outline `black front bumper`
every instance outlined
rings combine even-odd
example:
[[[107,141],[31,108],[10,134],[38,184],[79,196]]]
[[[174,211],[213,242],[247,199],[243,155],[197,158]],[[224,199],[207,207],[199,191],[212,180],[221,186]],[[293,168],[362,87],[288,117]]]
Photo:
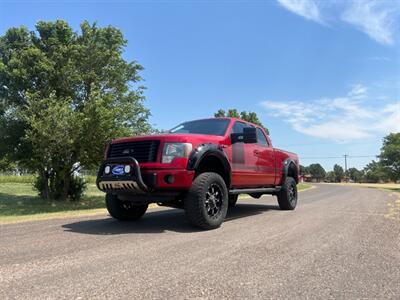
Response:
[[[118,192],[127,192],[135,194],[144,194],[148,193],[152,191],[155,184],[156,178],[156,174],[152,174],[147,180],[147,185],[142,177],[139,164],[135,158],[131,157],[117,157],[115,158],[110,158],[104,161],[100,167],[97,178],[96,183],[97,187],[102,191],[107,193]],[[116,165],[127,165],[131,166],[131,170],[130,174],[121,175],[107,174],[104,173],[105,168],[108,164],[111,168]]]

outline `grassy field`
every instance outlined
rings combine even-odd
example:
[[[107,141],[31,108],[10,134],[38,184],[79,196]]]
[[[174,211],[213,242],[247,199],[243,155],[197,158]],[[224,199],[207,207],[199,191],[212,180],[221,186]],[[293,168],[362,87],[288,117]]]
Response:
[[[89,183],[84,199],[78,202],[72,202],[68,201],[64,202],[54,201],[50,202],[44,201],[36,195],[36,191],[33,190],[32,185],[27,179],[19,180],[17,178],[11,182],[6,182],[0,180],[0,224],[9,223],[38,220],[86,215],[92,215],[105,213],[104,195],[93,183]],[[297,189],[302,190],[312,187],[306,184],[299,184]]]
[[[298,187],[298,191],[300,191],[308,189],[313,187],[312,185],[304,183],[299,183],[297,187]]]
[[[33,175],[24,175],[20,176],[12,175],[0,175],[0,184],[3,183],[28,183],[33,184],[35,179],[35,176]],[[86,182],[89,183],[94,184],[96,181],[96,176],[84,176]]]
[[[105,212],[104,207],[104,193],[100,192],[94,184],[88,184],[88,188],[83,200],[78,202],[45,201],[38,197],[32,187],[32,184],[28,183],[10,182],[12,183],[0,183],[0,223],[7,223],[40,219],[45,219],[53,217],[72,216],[86,214],[91,214],[101,212]]]

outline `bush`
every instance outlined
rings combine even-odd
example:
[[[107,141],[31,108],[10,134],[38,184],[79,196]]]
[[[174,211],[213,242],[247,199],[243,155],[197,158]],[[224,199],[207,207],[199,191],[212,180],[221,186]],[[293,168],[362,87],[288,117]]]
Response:
[[[68,193],[69,197],[72,201],[79,201],[82,197],[86,188],[87,188],[85,179],[81,177],[77,176],[73,177],[72,177]]]
[[[70,180],[68,189],[67,196],[71,201],[77,201],[81,199],[86,188],[86,183],[84,178],[77,176],[71,176],[69,180]],[[48,178],[48,193],[49,199],[53,200],[62,199],[64,184],[64,177],[55,175]],[[46,179],[42,176],[38,176],[34,183],[34,188],[38,191],[41,198],[46,198]]]
[[[96,182],[96,178],[98,177],[90,175],[86,175],[85,177],[84,175],[85,182],[88,184],[95,184]]]

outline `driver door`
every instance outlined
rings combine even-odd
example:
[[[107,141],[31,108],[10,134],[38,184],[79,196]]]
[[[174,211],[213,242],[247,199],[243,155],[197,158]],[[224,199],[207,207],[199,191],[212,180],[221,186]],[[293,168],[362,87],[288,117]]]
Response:
[[[258,173],[257,166],[257,158],[254,154],[257,150],[257,144],[249,144],[241,142],[237,142],[230,145],[231,149],[232,181],[232,187],[256,187],[259,183]],[[251,125],[240,121],[236,121],[232,129],[231,133],[236,133],[243,134],[243,130],[247,127],[251,127]]]

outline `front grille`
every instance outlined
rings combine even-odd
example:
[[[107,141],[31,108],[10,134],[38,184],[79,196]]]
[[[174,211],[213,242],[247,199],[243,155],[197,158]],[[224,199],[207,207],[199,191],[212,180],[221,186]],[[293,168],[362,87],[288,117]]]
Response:
[[[108,158],[123,157],[134,157],[139,163],[150,162],[155,162],[157,159],[157,155],[160,142],[159,140],[148,140],[144,141],[125,142],[121,143],[111,144],[108,154]]]

